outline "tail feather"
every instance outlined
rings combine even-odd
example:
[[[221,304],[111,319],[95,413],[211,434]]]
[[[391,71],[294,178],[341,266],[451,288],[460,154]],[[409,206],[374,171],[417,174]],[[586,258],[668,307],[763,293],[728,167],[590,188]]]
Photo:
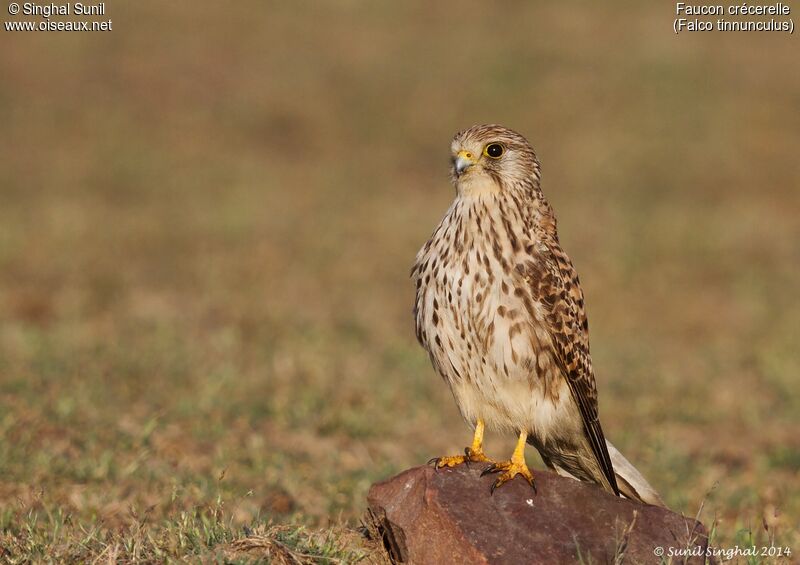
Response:
[[[618,488],[621,496],[647,504],[666,508],[666,505],[657,492],[631,463],[620,453],[610,441],[606,440],[606,444],[612,464]],[[540,454],[545,464],[560,475],[578,480],[584,480],[598,482],[606,491],[613,492],[605,480],[605,476],[596,465],[589,468],[582,465],[579,458],[569,461],[562,457],[558,460],[549,457],[540,450]]]
[[[640,473],[613,445],[610,441],[606,440],[606,443],[615,473],[620,492],[627,498],[640,501],[647,504],[658,506],[666,508],[666,505],[657,492]]]

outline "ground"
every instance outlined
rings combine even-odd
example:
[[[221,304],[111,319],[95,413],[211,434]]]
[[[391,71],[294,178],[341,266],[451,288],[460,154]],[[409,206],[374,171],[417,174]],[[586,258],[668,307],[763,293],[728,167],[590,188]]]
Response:
[[[0,550],[7,561],[233,559],[331,559],[346,562],[381,557],[356,531],[370,484],[437,455],[460,452],[472,436],[414,336],[409,266],[453,197],[447,178],[449,140],[454,131],[477,122],[497,121],[526,133],[543,161],[543,187],[559,216],[562,244],[574,260],[585,289],[604,432],[678,511],[703,518],[720,546],[774,543],[800,551],[800,396],[798,389],[800,187],[800,72],[795,38],[781,34],[672,34],[672,8],[648,3],[512,5],[403,3],[388,5],[354,2],[315,4],[237,2],[236,8],[148,2],[106,6],[115,29],[105,33],[4,33],[1,40],[0,233]],[[515,438],[487,436],[487,455],[509,454]],[[534,469],[542,463],[530,448],[527,459]]]

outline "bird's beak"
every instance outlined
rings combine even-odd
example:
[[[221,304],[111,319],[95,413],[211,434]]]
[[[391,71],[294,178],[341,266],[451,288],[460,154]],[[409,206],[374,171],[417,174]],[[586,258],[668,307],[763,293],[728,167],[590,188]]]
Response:
[[[460,150],[457,155],[454,162],[454,167],[455,173],[457,177],[461,176],[467,169],[476,163],[474,156],[469,152],[464,150]]]

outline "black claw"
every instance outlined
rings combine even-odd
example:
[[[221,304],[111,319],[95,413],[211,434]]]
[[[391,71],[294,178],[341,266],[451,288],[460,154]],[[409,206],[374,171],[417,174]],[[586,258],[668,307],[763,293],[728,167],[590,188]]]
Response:
[[[488,474],[499,471],[498,470],[496,464],[493,464],[489,466],[479,475],[482,477]]]
[[[531,482],[530,484],[535,494],[538,495],[538,491],[536,486],[535,483],[536,482]]]
[[[495,490],[497,487],[498,485],[496,480],[491,486],[490,491],[490,496],[492,496],[493,495]]]
[[[431,459],[426,463],[429,465],[433,464],[435,468],[438,468],[438,464],[440,459],[439,457],[435,457]]]

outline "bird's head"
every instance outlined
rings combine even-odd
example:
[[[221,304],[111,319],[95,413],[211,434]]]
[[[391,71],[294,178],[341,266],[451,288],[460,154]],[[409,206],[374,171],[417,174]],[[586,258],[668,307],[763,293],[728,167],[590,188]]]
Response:
[[[460,196],[473,196],[498,194],[505,190],[530,189],[538,189],[540,167],[533,149],[523,136],[503,126],[490,124],[477,125],[456,134],[451,144],[452,160],[452,178]]]

